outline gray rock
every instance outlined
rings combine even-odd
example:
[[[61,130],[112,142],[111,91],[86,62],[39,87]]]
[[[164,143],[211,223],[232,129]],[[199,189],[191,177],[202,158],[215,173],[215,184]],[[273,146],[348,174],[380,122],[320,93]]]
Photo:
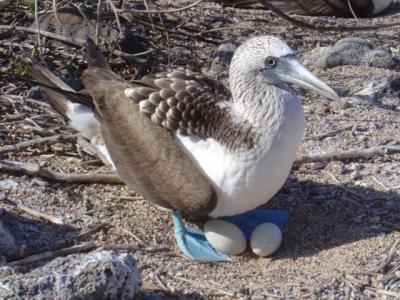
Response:
[[[0,255],[3,255],[9,251],[15,248],[16,244],[15,243],[15,239],[14,237],[3,223],[0,220]]]
[[[3,299],[132,299],[139,289],[140,281],[140,274],[133,257],[128,254],[122,254],[112,251],[95,251],[87,254],[76,254],[55,259],[47,264],[28,273],[12,275],[0,278],[0,298]]]
[[[315,65],[321,68],[332,68],[338,66],[349,65],[364,66],[396,70],[400,70],[400,58],[394,56],[389,51],[382,49],[375,49],[373,45],[366,41],[360,38],[347,38],[337,41],[332,47],[328,47],[322,50],[319,57],[316,60]]]
[[[377,100],[375,99],[384,96],[389,96],[400,97],[400,74],[396,73],[388,76],[384,75],[375,75],[370,77],[366,80],[364,85],[361,90],[356,93],[356,96],[368,97],[372,100]]]

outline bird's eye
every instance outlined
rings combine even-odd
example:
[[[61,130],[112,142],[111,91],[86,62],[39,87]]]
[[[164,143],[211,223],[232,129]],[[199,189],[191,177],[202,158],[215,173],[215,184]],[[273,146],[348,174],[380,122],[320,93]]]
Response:
[[[266,67],[272,68],[270,67],[275,67],[277,63],[277,59],[274,57],[268,57],[265,59],[265,63]]]

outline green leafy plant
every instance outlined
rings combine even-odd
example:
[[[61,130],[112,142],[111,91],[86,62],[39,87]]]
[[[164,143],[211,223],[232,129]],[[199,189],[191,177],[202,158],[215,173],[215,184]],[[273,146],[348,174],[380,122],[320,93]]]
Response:
[[[12,59],[10,64],[12,72],[14,75],[25,76],[29,74],[29,71],[27,63],[21,58],[14,58],[16,59]]]

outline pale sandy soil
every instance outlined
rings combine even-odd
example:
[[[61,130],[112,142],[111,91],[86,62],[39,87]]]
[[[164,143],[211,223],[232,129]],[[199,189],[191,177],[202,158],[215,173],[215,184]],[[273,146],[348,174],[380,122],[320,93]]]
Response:
[[[26,245],[30,250],[43,251],[93,225],[104,221],[112,226],[92,236],[92,240],[102,243],[134,242],[131,232],[148,244],[156,244],[171,248],[170,252],[149,253],[140,251],[133,253],[142,271],[144,292],[139,297],[151,299],[162,296],[179,299],[223,298],[260,299],[395,299],[400,293],[400,246],[395,250],[388,263],[383,266],[391,249],[400,238],[400,154],[324,164],[308,164],[295,168],[281,192],[265,206],[288,210],[293,215],[285,229],[283,244],[277,253],[268,258],[258,258],[249,251],[234,258],[231,263],[198,263],[187,260],[179,252],[174,240],[171,216],[142,200],[123,199],[134,194],[125,187],[99,184],[72,184],[48,182],[25,176],[0,175],[0,189],[8,189],[7,197],[50,215],[63,217],[72,227],[60,226],[41,220],[12,207],[3,201],[0,206],[5,209],[1,218],[15,236],[19,246]],[[324,70],[308,67],[342,94],[342,102],[328,102],[312,94],[299,92],[307,114],[307,129],[299,154],[315,153],[394,144],[400,144],[400,99],[386,94],[371,102],[353,96],[372,75],[393,73],[393,71],[365,67],[345,66]],[[226,9],[224,16],[221,9],[211,3],[202,3],[199,14],[217,27],[229,27],[220,31],[225,38],[234,36],[239,40],[258,34],[278,34],[297,50],[302,59],[309,58],[313,49],[318,46],[328,46],[343,37],[354,36],[365,38],[376,46],[389,46],[393,53],[400,55],[400,27],[363,32],[323,34],[296,28],[266,12]],[[47,107],[27,101],[29,86],[3,78],[2,84],[7,94],[23,95],[12,102],[0,97],[2,114],[0,128],[0,144],[7,144],[31,138],[37,135],[43,136],[61,133],[72,132],[62,119]],[[2,159],[39,162],[45,167],[64,172],[107,172],[107,168],[85,163],[96,158],[78,151],[75,142],[39,146],[22,152],[4,154]],[[208,71],[218,46],[187,41],[196,49],[194,54],[204,58],[194,69]],[[384,16],[367,20],[359,20],[360,25],[400,20],[400,1],[396,1],[392,9]],[[314,136],[350,125],[356,127],[320,140]],[[324,25],[335,22],[335,18],[300,18]],[[0,58],[0,66],[6,66],[10,60]],[[354,24],[353,20],[340,20],[341,23]],[[174,49],[170,55],[177,56],[178,50]],[[22,114],[13,120],[10,115]],[[194,14],[196,10],[181,14]]]

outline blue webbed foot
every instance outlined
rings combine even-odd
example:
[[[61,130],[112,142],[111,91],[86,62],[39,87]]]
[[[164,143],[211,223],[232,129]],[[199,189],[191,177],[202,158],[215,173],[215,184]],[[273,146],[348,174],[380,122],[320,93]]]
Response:
[[[290,216],[289,212],[277,210],[263,209],[256,209],[242,214],[233,216],[226,217],[220,218],[226,221],[230,222],[234,224],[240,228],[244,234],[247,240],[250,240],[251,235],[257,226],[263,223],[274,223],[282,230],[285,223],[289,220]]]
[[[229,256],[214,250],[206,239],[203,233],[199,230],[187,227],[183,223],[181,215],[177,212],[173,212],[172,218],[174,223],[175,235],[176,240],[181,250],[185,255],[194,260],[205,261],[230,261]]]

